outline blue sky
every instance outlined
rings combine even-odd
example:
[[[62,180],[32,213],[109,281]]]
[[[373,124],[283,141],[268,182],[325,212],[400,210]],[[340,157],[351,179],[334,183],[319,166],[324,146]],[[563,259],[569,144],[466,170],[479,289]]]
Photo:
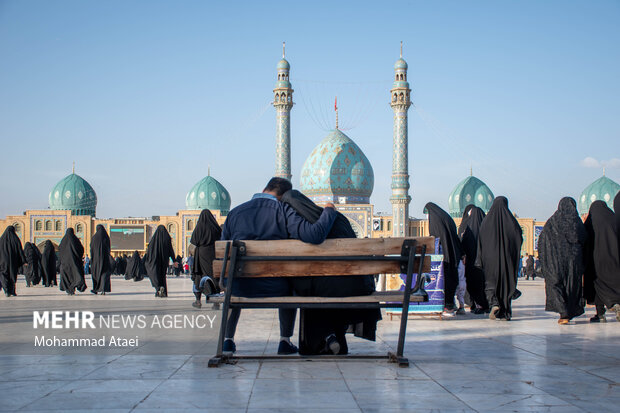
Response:
[[[187,191],[210,171],[229,191],[235,206],[259,192],[274,172],[275,112],[270,105],[282,41],[286,41],[296,104],[291,114],[293,182],[297,187],[303,161],[328,132],[323,122],[313,120],[319,112],[331,122],[334,95],[338,95],[341,123],[373,164],[376,185],[371,200],[377,211],[389,212],[392,133],[392,112],[389,106],[389,90],[402,39],[414,104],[409,113],[409,153],[412,194],[411,215],[421,217],[424,204],[431,200],[446,208],[449,192],[473,170],[474,175],[486,182],[495,194],[508,196],[512,210],[520,216],[548,219],[563,195],[578,196],[584,187],[602,175],[602,163],[608,164],[606,175],[620,183],[620,75],[620,1],[453,1],[347,2],[65,1],[0,1],[0,141],[3,155],[0,164],[0,216],[48,206],[48,191],[76,165],[76,173],[88,180],[98,193],[98,217],[167,215],[183,208]]]

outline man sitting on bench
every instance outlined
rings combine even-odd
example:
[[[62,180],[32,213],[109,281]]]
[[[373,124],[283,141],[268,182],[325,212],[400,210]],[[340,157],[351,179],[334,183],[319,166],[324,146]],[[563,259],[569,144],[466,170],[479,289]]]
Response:
[[[308,243],[319,244],[325,240],[337,216],[334,204],[327,204],[318,220],[312,225],[288,205],[280,202],[282,195],[293,187],[287,179],[273,177],[262,192],[255,194],[251,200],[236,207],[229,212],[223,227],[222,240],[265,240],[298,239]],[[233,284],[232,295],[243,297],[272,297],[292,295],[292,286],[286,278],[274,277],[272,278],[236,278]],[[280,329],[281,336],[277,354],[295,354],[299,349],[291,343],[290,338],[293,334],[297,309],[279,309]],[[241,309],[235,308],[230,310],[222,352],[230,354],[237,350],[233,340]]]

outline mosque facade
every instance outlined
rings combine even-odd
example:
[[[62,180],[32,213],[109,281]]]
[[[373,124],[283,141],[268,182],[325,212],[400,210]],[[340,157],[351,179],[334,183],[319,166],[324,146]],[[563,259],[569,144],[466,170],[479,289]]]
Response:
[[[392,214],[377,212],[370,200],[375,184],[374,172],[370,161],[359,146],[336,126],[317,145],[304,162],[299,180],[299,189],[317,204],[333,203],[339,211],[347,217],[358,237],[425,236],[429,234],[428,220],[409,217],[409,207],[411,200],[408,168],[408,110],[411,105],[411,91],[407,78],[407,64],[403,58],[401,54],[394,67],[394,83],[390,93],[389,103],[394,112],[391,190]],[[185,207],[172,216],[153,216],[149,218],[96,218],[97,195],[91,185],[74,171],[56,183],[49,194],[49,209],[27,210],[20,215],[10,215],[0,221],[0,232],[12,224],[22,242],[34,242],[40,249],[48,238],[57,247],[67,228],[72,228],[84,246],[87,254],[90,250],[90,242],[97,225],[103,225],[110,235],[113,255],[131,254],[136,250],[143,254],[156,227],[162,224],[170,234],[176,254],[183,256],[190,254],[190,240],[201,210],[207,208],[212,212],[219,224],[223,224],[231,207],[231,196],[227,189],[209,173],[190,188],[185,199]],[[290,113],[294,105],[289,63],[284,56],[278,63],[273,105],[276,111],[276,125],[275,176],[291,179],[291,136]],[[470,176],[460,181],[448,195],[448,212],[459,226],[465,206],[473,204],[488,212],[495,196],[486,184],[470,172]],[[613,199],[620,189],[620,185],[604,176],[587,187],[577,200],[579,213],[584,216],[594,200],[604,200],[612,208]],[[523,231],[523,253],[536,254],[537,240],[545,222],[529,218],[516,217]]]

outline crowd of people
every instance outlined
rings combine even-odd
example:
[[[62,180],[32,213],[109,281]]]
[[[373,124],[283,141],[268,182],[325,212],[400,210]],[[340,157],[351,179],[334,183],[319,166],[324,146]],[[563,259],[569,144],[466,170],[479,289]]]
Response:
[[[547,222],[538,239],[539,260],[530,255],[521,258],[522,230],[508,206],[508,200],[502,196],[496,197],[487,214],[480,208],[472,205],[467,206],[458,229],[448,213],[432,202],[426,204],[430,235],[436,237],[437,253],[443,255],[444,295],[444,315],[452,316],[465,313],[465,303],[476,314],[488,313],[492,320],[512,319],[512,302],[522,294],[517,288],[519,273],[533,279],[538,275],[544,276],[546,289],[546,310],[559,313],[559,324],[568,324],[572,318],[584,314],[585,303],[596,305],[596,314],[590,322],[604,322],[607,309],[613,311],[620,322],[620,193],[614,199],[614,212],[602,201],[593,202],[584,224],[579,216],[574,199],[567,197],[561,200],[557,210]],[[128,280],[140,281],[148,275],[157,297],[168,297],[167,276],[191,273],[195,307],[200,309],[202,295],[219,291],[213,272],[214,246],[217,240],[253,240],[297,239],[317,245],[328,238],[354,238],[355,234],[348,220],[329,203],[322,209],[298,191],[293,190],[290,182],[281,178],[272,178],[262,192],[230,211],[222,229],[208,209],[203,210],[191,238],[193,255],[183,258],[175,254],[170,236],[163,225],[157,226],[143,258],[136,250],[131,257],[123,256],[112,259],[109,235],[103,225],[98,225],[90,243],[90,255],[85,255],[84,247],[71,228],[67,229],[56,254],[51,240],[45,241],[42,254],[36,246],[28,241],[23,248],[14,228],[9,225],[0,239],[0,282],[7,297],[16,296],[17,273],[23,273],[28,287],[41,283],[46,287],[58,286],[69,295],[87,290],[85,275],[91,273],[92,285],[91,293],[104,295],[111,291],[111,274],[121,274]],[[376,322],[381,318],[380,310],[304,310],[304,335],[299,349],[291,342],[296,316],[296,309],[279,309],[280,335],[279,354],[323,354],[347,354],[345,332],[355,326],[356,335],[371,340],[375,339]],[[356,277],[312,277],[289,280],[281,278],[238,279],[233,287],[233,295],[245,297],[298,295],[303,296],[339,296],[371,294],[375,289],[374,274]],[[234,336],[240,315],[240,309],[233,309],[228,319],[224,348],[226,352],[235,352]]]

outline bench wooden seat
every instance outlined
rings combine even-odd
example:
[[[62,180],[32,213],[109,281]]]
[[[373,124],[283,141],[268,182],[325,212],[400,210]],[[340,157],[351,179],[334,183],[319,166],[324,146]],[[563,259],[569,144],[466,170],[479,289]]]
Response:
[[[428,297],[424,289],[423,277],[419,277],[414,288],[413,283],[413,273],[422,274],[430,271],[430,256],[425,254],[434,252],[434,237],[410,237],[405,238],[353,239],[330,239],[319,245],[308,244],[297,240],[252,241],[216,241],[216,258],[213,263],[215,274],[220,274],[220,285],[224,287],[222,280],[226,277],[228,287],[239,277],[259,278],[272,277],[351,276],[383,273],[388,274],[406,274],[405,291],[378,292],[365,296],[339,297],[304,297],[296,296],[249,298],[232,296],[230,288],[225,288],[225,295],[212,295],[207,298],[209,302],[222,304],[222,316],[217,353],[209,362],[209,367],[215,367],[236,357],[227,357],[222,350],[229,308],[364,308],[401,307],[403,312],[396,353],[388,353],[388,359],[402,366],[408,366],[408,362],[403,353],[409,303],[427,301]]]

